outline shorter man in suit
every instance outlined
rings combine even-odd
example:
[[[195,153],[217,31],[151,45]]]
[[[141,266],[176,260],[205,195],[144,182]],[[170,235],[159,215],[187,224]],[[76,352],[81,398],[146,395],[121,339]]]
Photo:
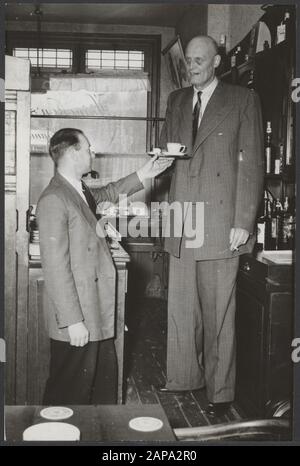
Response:
[[[81,180],[83,174],[88,173],[91,169],[93,155],[87,137],[79,129],[65,128],[55,133],[50,140],[49,151],[58,171],[40,197],[37,208],[37,217],[40,235],[41,258],[44,276],[44,309],[46,325],[50,339],[50,372],[44,395],[44,404],[114,404],[117,399],[117,364],[114,343],[115,313],[115,268],[105,238],[98,236],[96,230],[97,223],[96,212],[97,204],[104,201],[117,202],[119,194],[131,194],[143,188],[143,181],[159,174],[171,164],[173,160],[164,160],[154,157],[136,172],[91,193]]]

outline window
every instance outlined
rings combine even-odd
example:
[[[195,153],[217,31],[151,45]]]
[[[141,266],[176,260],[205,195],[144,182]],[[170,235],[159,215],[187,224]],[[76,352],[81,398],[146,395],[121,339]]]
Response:
[[[144,52],[140,51],[128,50],[94,50],[88,49],[85,55],[86,70],[112,69],[127,70],[144,70]]]
[[[63,69],[71,69],[72,65],[72,50],[68,49],[56,49],[44,48],[40,49],[34,48],[13,48],[13,55],[20,58],[25,58],[30,60],[32,67],[50,68]]]
[[[80,128],[86,133],[97,153],[93,168],[101,176],[94,182],[100,185],[124,176],[140,167],[148,158],[147,152],[157,143],[159,132],[159,88],[161,40],[159,35],[82,33],[46,31],[41,34],[40,41],[43,47],[38,47],[36,31],[7,31],[6,53],[17,57],[30,59],[32,67],[32,94],[31,98],[32,112],[31,124],[32,136],[31,178],[35,187],[31,189],[30,200],[31,204],[35,204],[40,192],[53,174],[52,163],[48,155],[48,145],[51,134],[63,127],[73,127]],[[149,201],[154,183],[150,180],[145,190],[135,194],[132,199]]]

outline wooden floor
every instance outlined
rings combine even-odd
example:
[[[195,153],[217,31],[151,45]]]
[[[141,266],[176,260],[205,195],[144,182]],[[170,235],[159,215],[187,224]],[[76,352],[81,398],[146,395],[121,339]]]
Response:
[[[244,414],[236,404],[232,406],[227,414],[217,419],[212,420],[205,415],[204,411],[207,401],[205,390],[197,390],[180,394],[158,394],[153,386],[160,384],[164,384],[166,379],[166,348],[167,314],[166,301],[152,298],[144,298],[138,303],[128,308],[127,319],[128,332],[126,332],[125,361],[125,371],[127,382],[125,398],[125,404],[142,404],[161,403],[166,413],[172,428],[190,427],[207,425],[228,422],[245,418]]]

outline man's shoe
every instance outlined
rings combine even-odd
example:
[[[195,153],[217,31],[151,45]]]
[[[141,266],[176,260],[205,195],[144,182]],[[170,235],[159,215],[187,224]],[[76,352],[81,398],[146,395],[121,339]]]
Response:
[[[205,410],[204,410],[206,414],[210,417],[218,418],[226,414],[230,407],[231,403],[229,402],[224,402],[222,403],[209,403]]]

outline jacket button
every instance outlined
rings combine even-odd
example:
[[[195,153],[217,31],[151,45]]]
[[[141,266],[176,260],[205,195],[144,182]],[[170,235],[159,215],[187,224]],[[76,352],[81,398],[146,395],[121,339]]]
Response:
[[[95,280],[96,283],[98,281],[98,277],[96,277]]]
[[[87,251],[91,251],[91,248],[90,247],[86,248],[89,250]]]
[[[218,178],[220,175],[219,171],[217,174]]]

